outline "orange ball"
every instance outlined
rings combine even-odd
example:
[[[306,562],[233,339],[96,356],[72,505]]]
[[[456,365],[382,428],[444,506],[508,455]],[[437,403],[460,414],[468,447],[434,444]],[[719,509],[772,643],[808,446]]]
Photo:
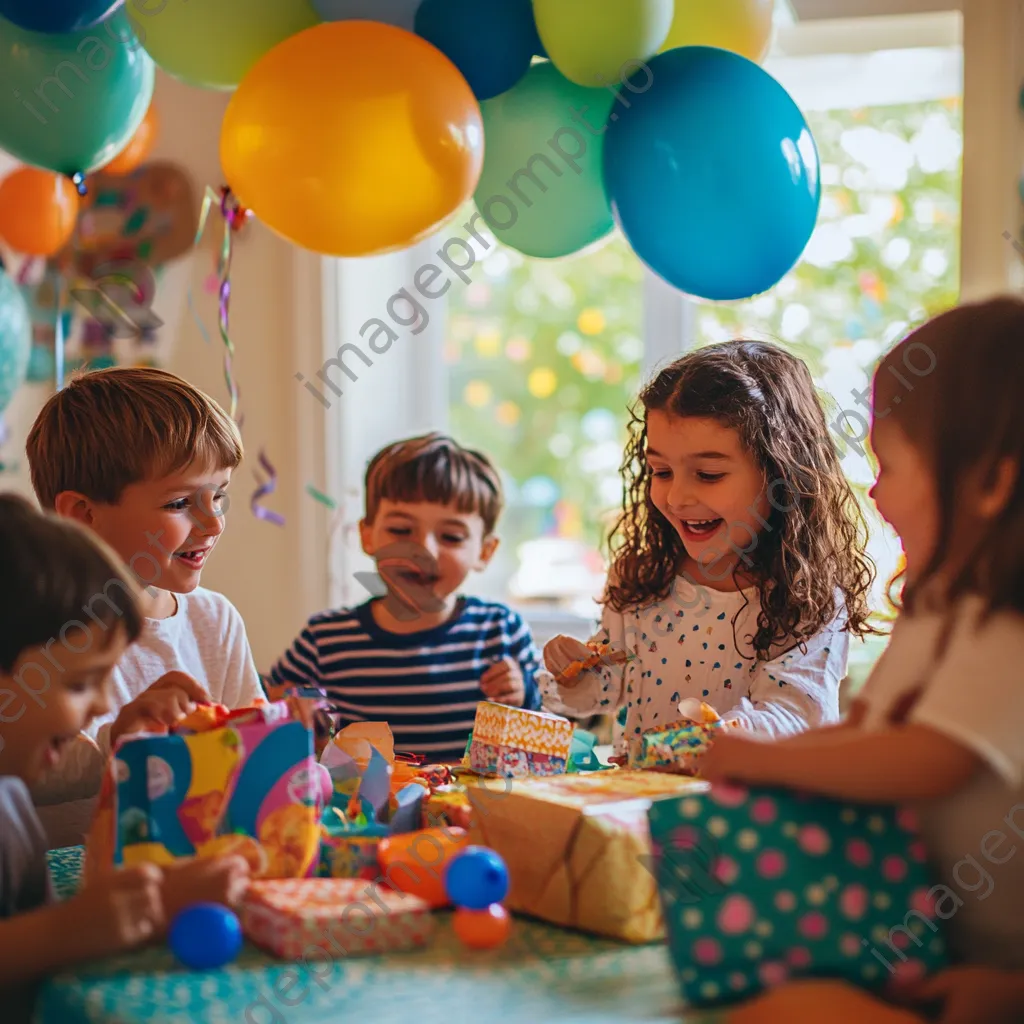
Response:
[[[460,941],[469,948],[479,950],[493,949],[502,945],[507,939],[511,929],[511,918],[506,909],[500,904],[493,904],[485,910],[472,910],[461,907],[455,911],[453,922],[455,932]]]
[[[424,899],[434,910],[451,905],[444,884],[444,876],[449,862],[464,850],[469,841],[465,829],[455,828],[447,829],[433,828],[388,837],[381,841],[378,852],[379,861],[388,883],[398,890]]]
[[[70,238],[76,225],[79,209],[79,198],[76,188],[69,178],[61,174],[32,167],[22,167],[10,173],[0,183],[0,238],[16,251],[29,256],[48,257],[60,251]]]
[[[127,175],[140,166],[149,155],[155,144],[159,127],[159,123],[155,105],[151,103],[143,120],[123,150],[101,169],[103,173],[115,175]]]

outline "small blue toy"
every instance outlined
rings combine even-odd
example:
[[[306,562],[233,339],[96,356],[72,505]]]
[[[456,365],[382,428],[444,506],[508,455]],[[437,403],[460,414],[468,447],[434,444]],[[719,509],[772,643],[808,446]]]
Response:
[[[240,952],[243,942],[241,925],[236,915],[226,907],[213,903],[198,903],[180,912],[172,923],[168,940],[171,951],[183,965],[193,970],[214,970],[233,962]]]
[[[504,860],[493,850],[480,846],[469,846],[449,864],[444,878],[447,895],[455,907],[473,910],[484,910],[494,904],[500,904],[507,895],[509,887],[509,874]]]

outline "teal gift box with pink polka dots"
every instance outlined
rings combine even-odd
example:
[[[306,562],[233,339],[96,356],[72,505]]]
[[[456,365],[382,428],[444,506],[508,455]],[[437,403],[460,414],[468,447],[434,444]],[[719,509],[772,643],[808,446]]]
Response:
[[[889,807],[847,804],[776,790],[715,786],[705,792],[652,803],[649,813],[653,855],[672,955],[686,1002],[699,1008],[743,1000],[785,981],[805,977],[839,978],[878,992],[892,982],[924,977],[947,964],[946,942],[929,893],[933,885],[912,812]]]

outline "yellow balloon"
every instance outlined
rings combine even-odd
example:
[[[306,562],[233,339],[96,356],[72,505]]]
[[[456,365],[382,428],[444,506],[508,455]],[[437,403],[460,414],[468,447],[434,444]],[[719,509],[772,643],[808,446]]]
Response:
[[[319,24],[280,43],[253,66],[229,102],[222,126],[220,149],[223,171],[238,200],[273,230],[299,245],[322,254],[351,257],[371,255],[404,248],[432,234],[473,194],[483,166],[483,132],[480,108],[467,82],[448,59],[428,42],[402,29],[366,20]]]
[[[771,41],[775,0],[676,0],[674,18],[662,51],[678,47],[699,45],[716,47],[732,51],[758,63],[762,62],[768,51]]]

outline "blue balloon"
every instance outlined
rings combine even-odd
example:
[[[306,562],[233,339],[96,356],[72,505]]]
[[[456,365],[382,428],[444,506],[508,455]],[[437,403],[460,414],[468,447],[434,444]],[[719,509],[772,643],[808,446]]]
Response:
[[[32,344],[32,325],[28,307],[17,284],[4,270],[0,267],[0,414],[6,408],[14,394],[26,380]]]
[[[415,32],[447,56],[465,77],[477,99],[483,101],[507,92],[525,75],[530,66],[539,37],[535,25],[531,0],[489,0],[485,3],[475,0],[423,0],[415,18]]]
[[[243,942],[241,925],[236,915],[226,907],[213,903],[198,903],[180,912],[173,921],[169,935],[169,946],[176,958],[185,966],[194,970],[215,970],[235,960],[241,949]]]
[[[89,28],[101,21],[123,4],[125,0],[0,0],[0,15],[21,28],[42,33],[55,34],[75,32]]]
[[[753,62],[725,50],[703,47],[682,47],[660,53],[631,75],[619,91],[622,100],[611,113],[604,141],[604,183],[614,216],[637,255],[658,275],[685,293],[711,301],[743,300],[769,290],[796,264],[812,234],[817,220],[821,194],[819,157],[811,132],[797,105],[780,84]]]
[[[312,0],[312,5],[318,15],[325,21],[358,20],[366,20],[393,25],[414,32],[414,22],[421,0]]]
[[[509,877],[507,867],[503,859],[491,849],[479,846],[470,846],[448,864],[444,879],[446,892],[455,907],[476,910],[483,910],[495,903],[502,903],[509,890]]]

